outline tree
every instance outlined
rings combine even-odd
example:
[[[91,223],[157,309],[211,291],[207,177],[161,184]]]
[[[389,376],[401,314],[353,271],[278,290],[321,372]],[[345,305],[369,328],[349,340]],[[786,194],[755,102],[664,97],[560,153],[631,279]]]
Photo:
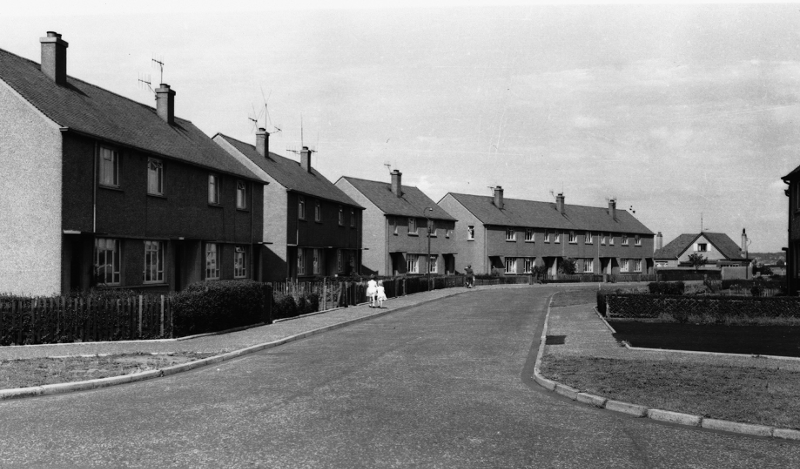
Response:
[[[571,275],[575,273],[576,269],[576,263],[574,259],[570,258],[564,258],[561,262],[558,268],[559,273],[567,275]]]
[[[694,253],[689,255],[688,260],[688,264],[693,267],[694,267],[696,271],[702,266],[707,263],[707,259],[702,256],[702,254]]]

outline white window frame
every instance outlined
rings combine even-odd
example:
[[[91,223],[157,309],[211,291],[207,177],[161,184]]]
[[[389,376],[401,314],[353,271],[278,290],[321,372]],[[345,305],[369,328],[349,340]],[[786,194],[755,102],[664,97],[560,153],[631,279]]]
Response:
[[[510,274],[516,274],[517,272],[517,258],[515,257],[505,257],[505,273]]]
[[[506,241],[515,242],[516,240],[516,230],[513,228],[511,228],[510,227],[506,229]]]
[[[592,232],[588,231],[586,231],[584,237],[584,244],[593,244],[593,239],[594,237]]]
[[[526,257],[528,258],[523,258],[523,273],[528,274],[532,273],[532,270],[535,264],[535,258]]]
[[[629,242],[627,234],[622,234],[621,237],[621,245],[625,246],[629,245]]]
[[[393,235],[397,236],[399,232],[398,225],[398,219],[395,217],[389,217],[389,222],[392,227],[393,225]]]
[[[615,239],[613,233],[609,233],[609,245],[612,246],[615,244]]]
[[[475,240],[475,229],[474,225],[469,225],[467,228],[467,241],[471,241]]]
[[[208,179],[208,204],[219,205],[220,203],[220,181],[219,177],[215,174],[209,174]]]
[[[164,243],[161,241],[154,241],[144,240],[144,247],[145,252],[144,261],[143,283],[150,284],[164,283]]]
[[[406,263],[407,273],[419,273],[419,255],[415,254],[406,254]]]
[[[452,229],[448,228],[445,231],[445,236],[446,238],[450,238],[452,234]]]
[[[636,247],[637,246],[642,246],[642,240],[641,236],[637,234],[634,238]]]
[[[163,196],[164,192],[163,163],[160,159],[154,158],[148,158],[147,169],[147,194],[154,195]]]
[[[408,219],[408,234],[410,235],[414,235],[418,234],[418,229],[417,225],[416,218],[410,217]]]
[[[247,208],[247,186],[245,181],[239,180],[237,181],[236,198],[236,208],[243,210]]]
[[[629,259],[621,259],[620,270],[620,272],[629,272],[630,270],[630,264]]]
[[[234,278],[247,278],[247,249],[242,246],[236,246],[234,250]]]
[[[428,221],[429,225],[430,237],[438,237],[438,231],[435,220],[430,220]]]
[[[219,253],[220,249],[218,243],[206,243],[206,247],[205,251],[206,255],[205,274],[205,280],[218,280],[220,277]]]
[[[315,247],[312,251],[312,273],[315,275],[319,275],[321,272],[321,249]]]
[[[605,245],[606,243],[606,239],[607,237],[605,233],[600,233],[600,243],[601,245]]]
[[[121,244],[119,239],[109,238],[95,238],[94,269],[97,280],[99,284],[110,285],[119,285],[121,282]],[[101,267],[101,257],[103,262]]]
[[[642,273],[642,260],[640,259],[634,259],[634,272]]]
[[[102,186],[118,188],[119,186],[119,152],[107,147],[101,146],[99,147],[98,162],[98,183]]]
[[[544,233],[544,243],[550,243],[551,238],[549,230],[545,230]]]
[[[535,231],[531,228],[526,228],[525,233],[525,242],[535,242]]]
[[[708,252],[708,243],[696,243],[695,247],[695,251],[698,252]]]
[[[298,219],[303,220],[305,220],[305,200],[304,196],[300,195],[299,197],[298,195]]]
[[[438,273],[438,255],[432,254],[428,259],[428,267],[429,273],[435,274]]]
[[[588,258],[583,260],[583,272],[586,273],[594,273],[593,263],[593,259]]]
[[[561,233],[560,231],[555,231],[554,234],[554,243],[560,243],[560,239]]]
[[[578,237],[576,233],[576,232],[571,230],[568,235],[568,240],[569,244],[577,244],[577,241]]]
[[[315,222],[321,222],[321,203],[319,200],[315,200],[314,218]]]

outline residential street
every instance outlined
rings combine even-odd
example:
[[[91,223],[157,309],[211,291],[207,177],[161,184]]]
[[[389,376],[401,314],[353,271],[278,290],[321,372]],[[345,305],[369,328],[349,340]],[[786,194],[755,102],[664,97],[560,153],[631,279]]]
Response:
[[[647,467],[800,467],[800,444],[658,423],[579,404],[542,389],[530,379],[549,297],[565,287],[538,287],[476,291],[451,297],[339,329],[225,363],[170,377],[94,391],[0,402],[0,464],[4,467],[127,466],[150,467],[450,467],[454,468]]]

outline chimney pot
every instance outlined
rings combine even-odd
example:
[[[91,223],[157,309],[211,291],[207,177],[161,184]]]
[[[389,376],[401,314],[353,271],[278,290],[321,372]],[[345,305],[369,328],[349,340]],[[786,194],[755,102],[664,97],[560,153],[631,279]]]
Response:
[[[658,232],[656,236],[656,244],[655,249],[658,250],[662,248],[663,246],[663,236],[661,232]]]
[[[556,198],[556,200],[557,208],[560,214],[564,215],[565,213],[565,197],[563,193],[559,193]]]
[[[391,173],[391,189],[394,194],[398,197],[402,197],[402,190],[401,181],[402,173],[398,170],[393,170]]]
[[[307,146],[303,146],[301,153],[301,166],[306,172],[311,172],[311,152]]]
[[[500,186],[496,186],[494,189],[494,205],[498,208],[502,210],[504,207],[504,200],[503,195],[504,189]]]
[[[53,31],[47,31],[47,37],[40,38],[41,48],[41,61],[40,68],[43,73],[59,85],[63,85],[67,83],[67,54],[68,42],[61,40],[61,35]]]
[[[174,97],[176,93],[168,84],[162,83],[159,88],[156,89],[156,102],[157,114],[170,125],[174,124]]]
[[[617,221],[616,210],[616,200],[614,199],[610,199],[609,201],[608,210],[613,220]]]
[[[269,133],[263,128],[259,128],[256,134],[256,149],[259,154],[264,157],[267,157],[269,153]]]

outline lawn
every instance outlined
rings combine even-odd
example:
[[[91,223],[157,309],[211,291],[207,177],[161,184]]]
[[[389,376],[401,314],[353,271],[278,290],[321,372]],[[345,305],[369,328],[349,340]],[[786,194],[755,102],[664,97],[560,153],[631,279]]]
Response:
[[[545,354],[541,370],[546,377],[589,393],[659,409],[688,413],[712,418],[789,428],[800,428],[800,408],[797,404],[797,391],[800,387],[800,372],[786,370],[698,364],[686,364],[658,361],[609,359],[588,357],[556,358]]]
[[[49,358],[43,358],[0,361],[0,389],[17,388],[69,382],[73,382],[129,374],[157,369],[207,357],[213,354],[182,353],[165,355],[135,354],[89,357]]]

